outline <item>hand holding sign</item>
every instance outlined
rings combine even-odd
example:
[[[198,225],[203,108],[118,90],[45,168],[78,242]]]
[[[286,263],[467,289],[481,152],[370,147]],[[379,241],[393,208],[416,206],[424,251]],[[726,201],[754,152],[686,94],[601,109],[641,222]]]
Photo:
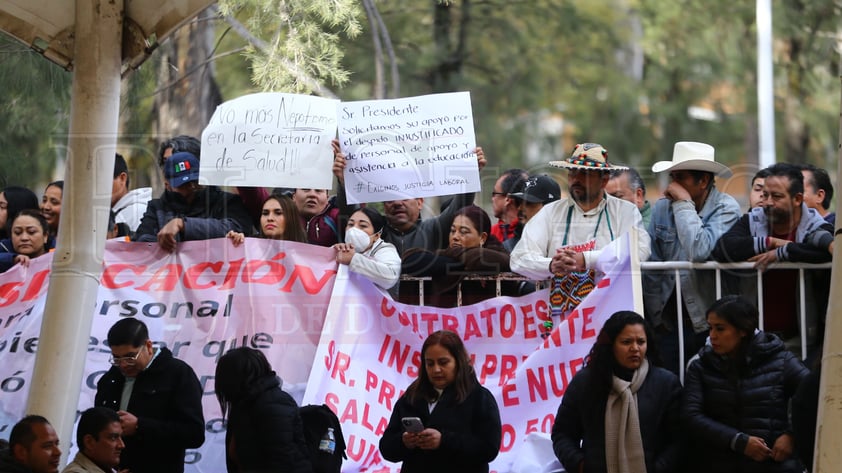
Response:
[[[391,100],[344,102],[341,106],[339,129],[339,139],[345,155],[345,183],[349,203],[372,202],[480,191],[473,123],[469,93],[461,92]],[[484,160],[479,160],[480,166],[484,165]]]

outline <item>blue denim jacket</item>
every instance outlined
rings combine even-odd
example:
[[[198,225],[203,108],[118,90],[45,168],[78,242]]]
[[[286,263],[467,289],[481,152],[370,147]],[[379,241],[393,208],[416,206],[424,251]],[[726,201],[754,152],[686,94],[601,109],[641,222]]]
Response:
[[[655,202],[648,231],[651,239],[651,253],[649,261],[674,261],[699,262],[708,260],[718,239],[731,228],[741,215],[739,203],[732,197],[713,187],[700,212],[696,212],[694,204],[688,201],[673,201],[663,198]],[[709,271],[680,270],[679,274],[681,279],[682,298],[695,331],[700,332],[707,330],[705,311],[715,299],[715,272]],[[675,325],[676,321],[661,321],[661,313],[675,286],[674,271],[646,271],[643,275],[644,302],[646,315],[655,327],[664,322],[669,328]]]

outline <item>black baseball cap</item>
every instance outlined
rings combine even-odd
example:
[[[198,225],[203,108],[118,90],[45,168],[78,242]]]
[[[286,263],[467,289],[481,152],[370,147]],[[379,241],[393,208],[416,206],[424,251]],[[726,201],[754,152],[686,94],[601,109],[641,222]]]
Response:
[[[524,182],[521,192],[511,194],[511,197],[519,198],[528,202],[537,203],[547,203],[559,200],[561,192],[559,184],[549,176],[545,174],[531,177]]]

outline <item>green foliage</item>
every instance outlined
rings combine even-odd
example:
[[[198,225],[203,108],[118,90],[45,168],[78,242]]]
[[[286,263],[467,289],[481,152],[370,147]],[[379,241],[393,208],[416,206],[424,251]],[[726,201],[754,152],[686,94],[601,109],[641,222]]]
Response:
[[[10,185],[20,185],[29,187],[37,193],[41,191],[40,187],[52,178],[52,171],[58,156],[63,158],[69,117],[70,74],[10,37],[0,34],[0,86],[3,111],[0,116],[0,188]]]
[[[353,37],[359,34],[361,27],[358,19],[361,13],[358,3],[353,0],[311,0],[306,2],[291,0],[223,0],[218,3],[222,15],[229,15],[244,19],[251,32],[266,33],[270,38],[265,49],[251,45],[245,53],[252,63],[253,81],[265,90],[306,93],[312,91],[312,84],[304,78],[310,77],[335,84],[342,84],[348,81],[350,75],[340,66],[343,55],[341,46],[342,36]]]

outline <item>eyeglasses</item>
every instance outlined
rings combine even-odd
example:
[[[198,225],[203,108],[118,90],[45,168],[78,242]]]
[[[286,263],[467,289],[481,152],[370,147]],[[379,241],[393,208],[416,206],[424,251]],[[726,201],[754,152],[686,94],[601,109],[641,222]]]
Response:
[[[499,192],[493,191],[491,193],[492,197],[495,196],[507,196],[507,193],[503,192]]]
[[[133,366],[136,364],[137,360],[141,353],[140,351],[135,354],[119,357],[110,356],[109,363],[115,366],[120,366],[118,365],[124,364],[127,366]]]

